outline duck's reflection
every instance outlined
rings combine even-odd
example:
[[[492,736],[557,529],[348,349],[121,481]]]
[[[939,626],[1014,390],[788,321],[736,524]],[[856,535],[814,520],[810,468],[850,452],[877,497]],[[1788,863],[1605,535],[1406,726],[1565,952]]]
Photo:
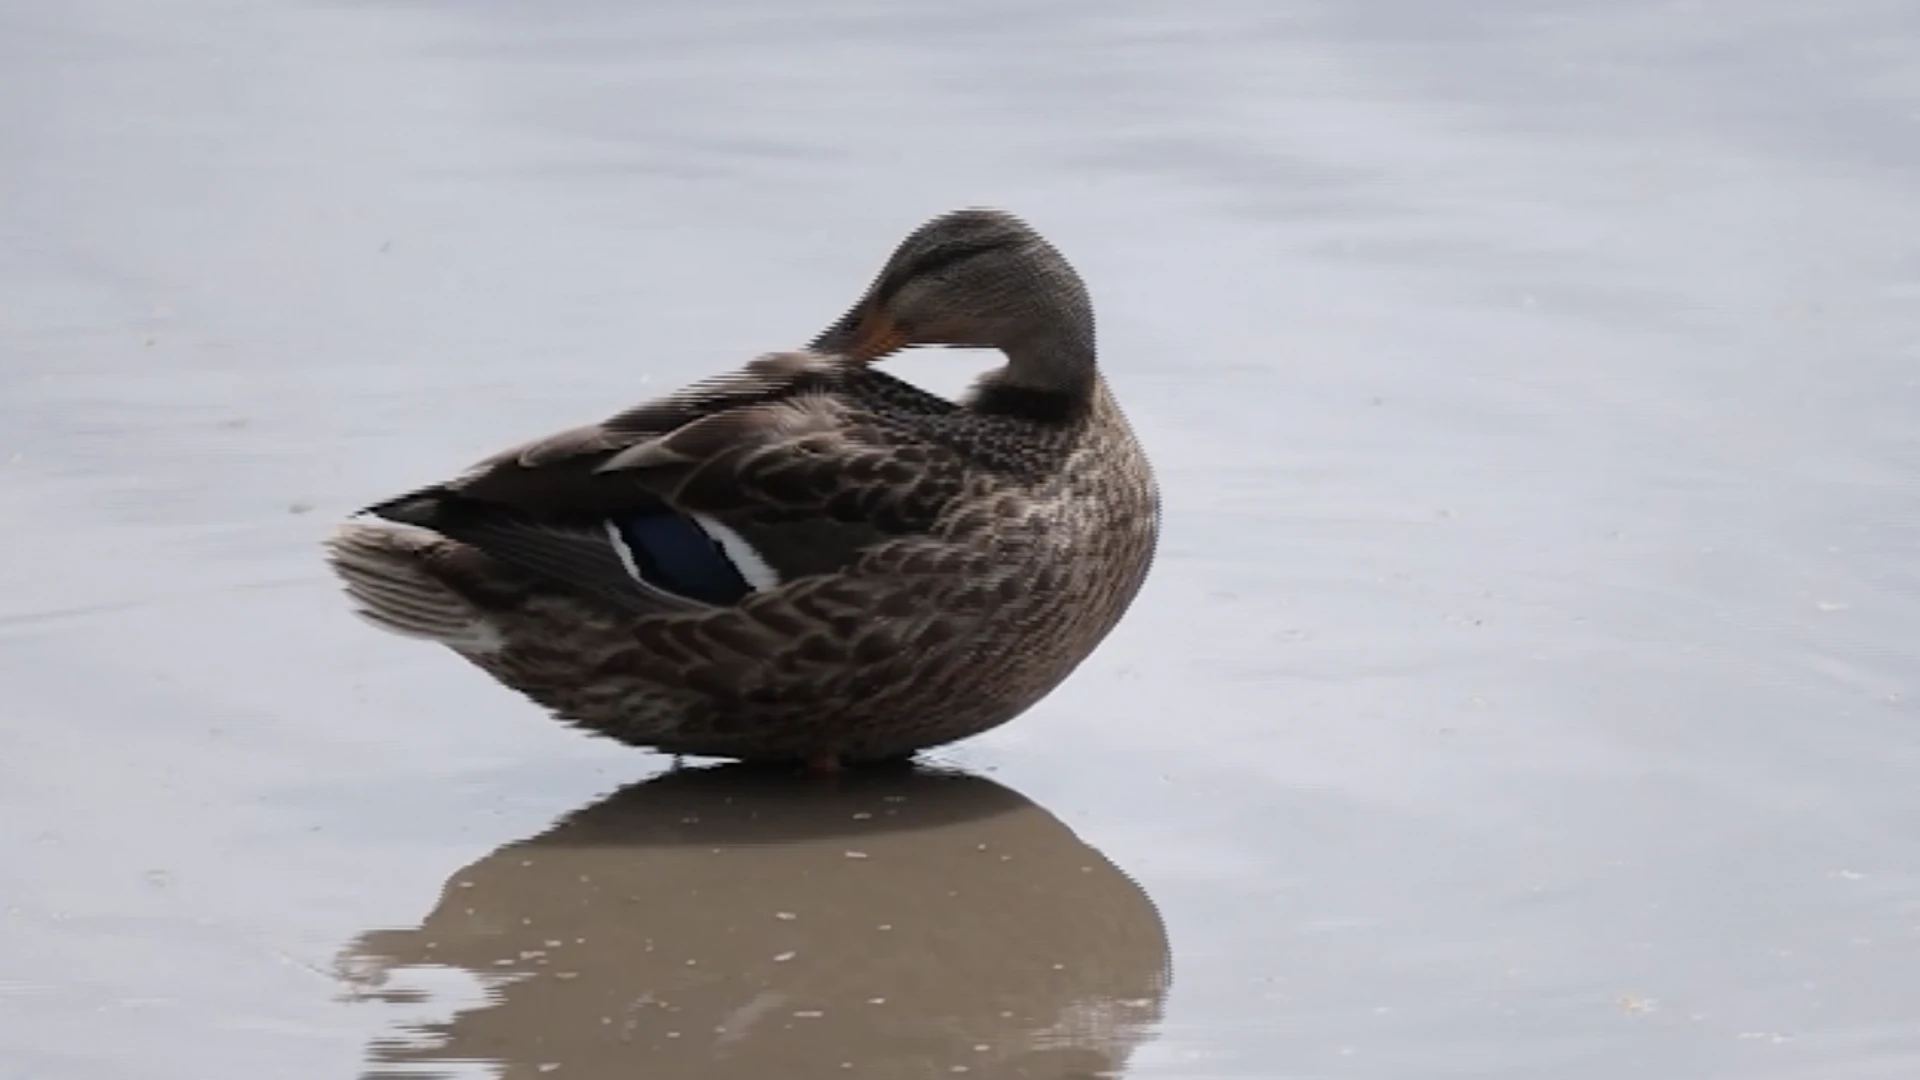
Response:
[[[506,1077],[845,1078],[993,1077],[1063,1080],[1117,1075],[1158,1018],[1170,977],[1166,936],[1152,903],[1136,884],[1049,814],[1014,791],[978,776],[910,769],[843,776],[831,784],[742,766],[676,771],[622,790],[529,840],[513,843],[457,873],[419,929],[371,931],[350,947],[347,966],[374,996],[399,969],[465,968],[487,986],[482,1002],[442,1023],[408,1026],[374,1043],[372,1075],[408,1075],[488,1061]]]

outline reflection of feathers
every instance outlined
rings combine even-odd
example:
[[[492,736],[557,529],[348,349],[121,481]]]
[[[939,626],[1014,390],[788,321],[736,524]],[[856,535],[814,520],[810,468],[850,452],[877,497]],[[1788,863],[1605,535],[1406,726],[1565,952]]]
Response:
[[[646,1075],[724,1078],[946,1076],[958,1064],[975,1076],[1063,1079],[1117,1074],[1157,1020],[1168,983],[1168,944],[1152,903],[1133,882],[1046,812],[1001,785],[970,775],[887,772],[825,790],[734,768],[677,772],[624,790],[531,840],[512,844],[452,876],[437,908],[416,929],[372,931],[348,951],[342,965],[358,984],[389,988],[362,996],[404,998],[408,967],[452,965],[493,985],[485,1005],[464,1010],[420,1039],[381,1039],[373,1055],[386,1068],[497,1059],[508,1077],[543,1075]]]
[[[1150,469],[1103,383],[1093,375],[1079,392],[989,390],[965,404],[944,400],[876,370],[862,357],[809,350],[765,355],[743,368],[593,424],[500,452],[459,477],[372,506],[377,522],[348,524],[331,541],[331,561],[365,615],[383,627],[443,642],[565,718],[627,741],[677,752],[747,757],[888,757],[974,733],[1014,716],[1066,677],[1116,623],[1146,574],[1158,522]]]

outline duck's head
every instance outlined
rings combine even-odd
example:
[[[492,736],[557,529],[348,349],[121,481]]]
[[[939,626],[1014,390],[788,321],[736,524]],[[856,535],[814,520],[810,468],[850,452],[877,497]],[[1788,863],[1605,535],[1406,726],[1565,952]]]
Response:
[[[908,346],[929,345],[997,348],[1009,358],[1001,381],[1042,390],[1072,390],[1091,381],[1095,368],[1094,329],[1090,302],[1083,281],[1056,249],[1018,217],[993,209],[966,209],[945,214],[918,228],[901,243],[871,286],[846,315],[811,342],[812,349],[870,362]]]

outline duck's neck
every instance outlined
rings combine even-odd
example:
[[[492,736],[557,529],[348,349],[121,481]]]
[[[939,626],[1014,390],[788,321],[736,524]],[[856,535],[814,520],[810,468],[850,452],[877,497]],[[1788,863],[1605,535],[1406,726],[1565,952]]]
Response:
[[[1084,417],[1094,394],[1098,376],[1090,319],[1084,329],[1071,323],[1047,334],[1007,343],[1001,347],[1009,363],[980,379],[967,405],[976,412],[1012,416],[1044,423],[1066,423]]]

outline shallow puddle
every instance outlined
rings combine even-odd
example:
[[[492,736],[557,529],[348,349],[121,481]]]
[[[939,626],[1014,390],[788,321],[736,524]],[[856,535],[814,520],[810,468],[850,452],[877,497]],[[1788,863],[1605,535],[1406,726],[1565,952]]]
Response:
[[[0,7],[0,1048],[5,1080],[442,1075],[1132,1078],[1668,1077],[1793,1080],[1913,1076],[1920,1067],[1920,686],[1920,498],[1920,16],[1908,4],[1564,0],[995,4],[342,3],[84,0]],[[324,574],[317,542],[354,508],[521,438],[582,421],[810,335],[840,312],[902,232],[937,211],[978,202],[1020,211],[1076,261],[1094,290],[1106,369],[1160,471],[1166,526],[1154,577],[1120,629],[1071,682],[1014,724],[930,757],[933,773],[815,785],[670,763],[566,732],[450,655],[364,629]],[[901,369],[943,393],[964,386],[987,357],[909,356]]]

